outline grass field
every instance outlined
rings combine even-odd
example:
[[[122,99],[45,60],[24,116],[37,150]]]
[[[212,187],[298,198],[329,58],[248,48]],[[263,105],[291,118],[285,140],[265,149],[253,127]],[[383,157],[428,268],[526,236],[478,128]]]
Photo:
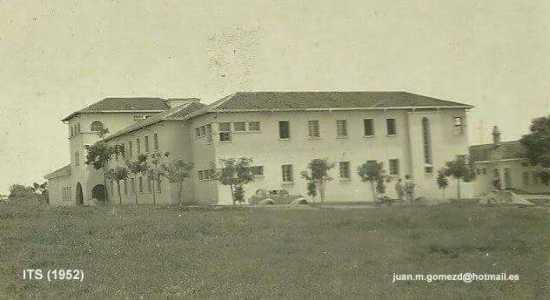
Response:
[[[126,295],[130,296],[179,295],[198,297],[246,296],[251,297],[302,297],[306,296],[392,298],[545,298],[549,292],[550,221],[547,208],[494,207],[474,205],[403,206],[343,209],[314,207],[310,209],[244,208],[203,208],[138,206],[102,207],[50,208],[37,205],[12,204],[0,204],[0,295]],[[392,282],[393,274],[454,274],[459,272],[520,274],[519,282]],[[83,270],[85,275],[83,282],[70,281],[22,280],[22,271],[27,268],[54,269],[66,268]]]

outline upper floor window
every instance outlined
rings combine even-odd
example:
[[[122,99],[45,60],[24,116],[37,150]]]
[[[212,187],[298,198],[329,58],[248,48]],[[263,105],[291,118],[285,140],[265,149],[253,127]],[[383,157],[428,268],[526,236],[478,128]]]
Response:
[[[231,141],[231,123],[229,122],[221,122],[223,123],[219,123],[219,133],[220,141]]]
[[[139,137],[136,141],[137,153],[138,155],[141,154],[141,145]]]
[[[339,168],[340,178],[343,179],[350,179],[350,163],[348,162],[340,162],[339,164]]]
[[[367,136],[374,136],[374,120],[372,119],[364,119],[364,135]]]
[[[132,156],[133,154],[133,145],[131,140],[130,142],[129,140],[128,145],[129,156]]]
[[[73,137],[74,135],[74,128],[71,124],[71,126],[69,126],[70,130],[70,137]]]
[[[153,137],[154,146],[154,150],[158,150],[159,148],[158,139],[158,135],[156,132]]]
[[[279,137],[282,139],[289,139],[291,135],[290,134],[290,122],[288,121],[279,121]]]
[[[462,117],[455,117],[454,120],[454,131],[455,135],[462,135],[463,133],[463,122]]]
[[[337,133],[337,137],[342,138],[344,138],[348,136],[347,121],[348,120],[337,120],[336,123]]]
[[[250,122],[248,123],[249,131],[260,131],[260,122]]]
[[[77,134],[80,134],[81,132],[81,124],[79,123],[77,123],[76,130]]]
[[[148,153],[150,148],[149,143],[149,136],[145,136],[144,145],[145,143],[145,152]]]
[[[235,122],[233,123],[234,129],[234,131],[246,131],[246,123],[244,122]]]
[[[312,121],[308,121],[308,127],[309,137],[312,138],[318,138],[320,137],[320,133],[319,122],[318,120],[310,120]]]
[[[92,121],[91,127],[91,131],[94,132],[100,132],[104,129],[103,124],[99,121],[94,121],[93,123]]]
[[[396,120],[392,118],[386,120],[387,128],[387,135],[395,135],[396,133]]]

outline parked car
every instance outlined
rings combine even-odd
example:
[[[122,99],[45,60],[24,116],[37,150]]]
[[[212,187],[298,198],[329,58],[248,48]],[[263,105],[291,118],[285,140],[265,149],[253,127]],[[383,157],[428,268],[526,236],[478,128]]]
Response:
[[[279,190],[275,190],[257,189],[255,194],[250,197],[248,203],[251,204],[258,204],[261,200],[269,199],[273,200],[273,204],[290,204],[293,200],[303,197],[300,195],[291,195],[288,191],[283,189]]]

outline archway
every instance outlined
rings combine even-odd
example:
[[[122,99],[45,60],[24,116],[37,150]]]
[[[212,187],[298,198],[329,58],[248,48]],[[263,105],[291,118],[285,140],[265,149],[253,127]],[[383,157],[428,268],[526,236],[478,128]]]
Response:
[[[99,185],[95,185],[92,189],[92,198],[94,198],[101,202],[102,202],[106,201],[105,196],[105,186],[102,184],[97,184]]]
[[[509,189],[512,188],[512,184],[510,170],[509,168],[505,168],[504,171],[504,187],[505,189]]]
[[[78,205],[82,205],[84,204],[83,195],[82,187],[80,182],[78,182],[76,188],[76,202]]]

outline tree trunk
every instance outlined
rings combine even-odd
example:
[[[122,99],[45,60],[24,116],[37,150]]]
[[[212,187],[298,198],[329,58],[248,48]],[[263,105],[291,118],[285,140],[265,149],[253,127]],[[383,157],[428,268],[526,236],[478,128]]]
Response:
[[[457,196],[459,202],[461,199],[460,181],[460,179],[457,179]]]
[[[120,187],[120,181],[117,181],[117,186],[119,198],[119,204],[122,204],[122,201]]]
[[[134,186],[133,184],[132,188],[134,191],[134,195],[136,195],[136,205],[138,205],[137,196],[136,184],[137,178],[137,174],[134,174]]]
[[[104,188],[105,186],[104,191],[105,201],[108,202],[109,200],[108,196],[107,185],[106,171],[104,168],[103,171],[104,177],[103,175],[104,183]]]
[[[232,183],[230,186],[232,201],[234,207],[236,204],[235,202],[234,191]]]
[[[376,203],[377,199],[376,196],[376,192],[375,188],[374,181],[370,181],[372,194],[373,196],[373,201],[375,201]]]
[[[181,198],[183,186],[183,181],[180,181],[179,183],[178,198],[178,202],[180,206],[182,203]]]
[[[325,196],[325,186],[323,181],[321,179],[318,184],[320,197],[321,199],[321,203],[324,204]]]
[[[155,177],[153,172],[152,181],[152,187],[153,197],[153,201],[154,205],[156,205],[156,201],[155,188]]]

